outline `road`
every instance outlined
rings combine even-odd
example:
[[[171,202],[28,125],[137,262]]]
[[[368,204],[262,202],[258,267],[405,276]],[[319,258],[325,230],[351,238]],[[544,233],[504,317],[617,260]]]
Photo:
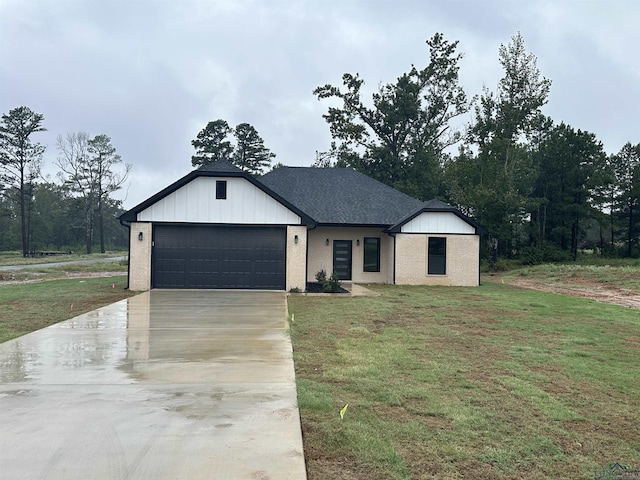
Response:
[[[49,263],[35,264],[15,265],[7,266],[0,266],[0,271],[14,271],[32,268],[38,268],[57,267],[74,264],[88,264],[109,262],[125,260],[128,258],[125,256],[117,256],[119,257],[101,258],[82,260],[78,260],[62,262]]]

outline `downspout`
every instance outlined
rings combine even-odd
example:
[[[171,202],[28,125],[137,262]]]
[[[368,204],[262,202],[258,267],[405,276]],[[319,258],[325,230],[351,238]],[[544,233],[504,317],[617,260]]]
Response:
[[[482,235],[478,234],[477,229],[476,230],[476,235],[477,233],[479,238],[478,249],[478,286],[482,285],[481,284],[481,259],[482,239]]]
[[[395,285],[396,283],[396,238],[395,234],[388,233],[393,238],[392,265],[392,284]]]
[[[129,230],[128,239],[128,252],[129,252],[127,265],[127,284],[124,290],[128,290],[129,288],[130,271],[131,265],[131,242],[130,227],[130,223],[126,222],[125,222],[121,219],[119,219],[121,225],[125,227]]]
[[[317,224],[315,221],[312,226],[308,227],[307,232],[306,250],[305,267],[305,286],[304,291],[306,291],[306,285],[308,278],[309,253],[309,232],[317,228]]]

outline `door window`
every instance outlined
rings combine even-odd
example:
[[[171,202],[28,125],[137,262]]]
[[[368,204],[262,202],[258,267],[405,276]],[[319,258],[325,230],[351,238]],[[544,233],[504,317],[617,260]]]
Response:
[[[333,247],[333,272],[335,272],[340,280],[351,280],[352,276],[352,242],[349,240],[334,240]]]

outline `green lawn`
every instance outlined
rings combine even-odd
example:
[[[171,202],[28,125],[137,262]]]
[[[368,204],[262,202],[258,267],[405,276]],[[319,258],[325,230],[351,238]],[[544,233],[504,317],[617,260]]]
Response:
[[[97,278],[82,278],[48,281],[34,283],[7,285],[0,285],[0,342],[2,342],[109,304],[132,295],[136,293],[124,289],[127,283],[127,277],[122,275],[117,277]]]
[[[487,283],[478,288],[371,286],[383,295],[365,298],[289,296],[289,309],[296,316],[291,328],[309,479],[428,479],[593,478],[593,471],[614,461],[640,468],[640,440],[637,432],[640,407],[640,311],[577,298],[515,288],[507,284]],[[134,294],[125,290],[126,275],[108,278],[81,278],[0,286],[0,342],[105,305]],[[636,271],[620,270],[619,280],[610,269],[573,270],[566,267],[538,267],[515,274],[560,281],[592,275],[592,280],[633,288],[637,281]],[[106,264],[29,272],[29,277],[46,278],[96,270],[126,272],[126,261]],[[338,414],[348,404],[342,420]]]
[[[640,311],[587,300],[516,288],[489,282],[478,288],[372,286],[382,296],[357,298],[289,296],[289,310],[295,317],[291,330],[309,479],[428,479],[593,478],[593,471],[612,462],[622,462],[640,469],[640,438],[638,430],[640,411]],[[342,421],[338,412],[349,404]]]

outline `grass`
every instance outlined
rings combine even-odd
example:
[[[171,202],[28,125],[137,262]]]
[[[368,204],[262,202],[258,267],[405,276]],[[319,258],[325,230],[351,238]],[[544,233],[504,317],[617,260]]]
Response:
[[[487,283],[477,288],[375,286],[381,297],[365,298],[290,296],[289,307],[296,320],[291,329],[309,479],[360,479],[459,478],[490,479],[533,478],[593,478],[593,471],[613,461],[640,467],[640,440],[637,434],[637,419],[640,408],[640,317],[638,311],[577,298],[519,289],[498,283]],[[124,290],[126,276],[106,278],[69,279],[0,286],[0,342],[116,301],[133,293]],[[632,286],[638,275],[633,269],[628,277],[624,266],[616,272],[594,267],[540,266],[508,274],[554,279],[591,275],[599,281]],[[49,278],[96,270],[126,272],[126,261],[86,266],[69,266],[59,269],[29,269],[30,278]],[[341,421],[339,413],[348,402],[349,407]]]
[[[505,280],[523,278],[541,280],[550,284],[572,285],[593,284],[627,290],[634,293],[640,294],[640,264],[636,262],[630,262],[626,264],[606,264],[594,265],[572,264],[548,264],[525,267],[497,275]]]
[[[129,251],[111,251],[104,254],[99,253],[87,254],[75,253],[45,256],[31,257],[24,258],[21,252],[15,251],[2,251],[0,254],[0,266],[17,265],[29,265],[51,263],[63,262],[79,260],[87,260],[101,258],[106,258],[118,256],[127,256]]]
[[[60,279],[65,277],[87,275],[93,273],[119,272],[123,274],[127,272],[128,261],[124,260],[118,261],[108,261],[92,264],[72,264],[55,267],[29,267],[19,270],[4,271],[0,270],[0,281],[10,282],[29,281],[39,281],[56,279]]]
[[[516,288],[505,284],[488,283],[478,288],[374,286],[381,297],[339,298],[289,296],[289,308],[296,320],[291,326],[298,391],[309,479],[370,479],[463,478],[486,479],[535,478],[593,478],[593,471],[615,460],[640,468],[640,441],[637,421],[640,405],[640,316],[637,310],[582,299]],[[342,421],[338,412],[348,403],[348,409]]]
[[[56,280],[22,284],[0,285],[0,343],[30,332],[73,317],[130,296],[135,293],[124,289],[127,282],[126,275],[117,277]]]

